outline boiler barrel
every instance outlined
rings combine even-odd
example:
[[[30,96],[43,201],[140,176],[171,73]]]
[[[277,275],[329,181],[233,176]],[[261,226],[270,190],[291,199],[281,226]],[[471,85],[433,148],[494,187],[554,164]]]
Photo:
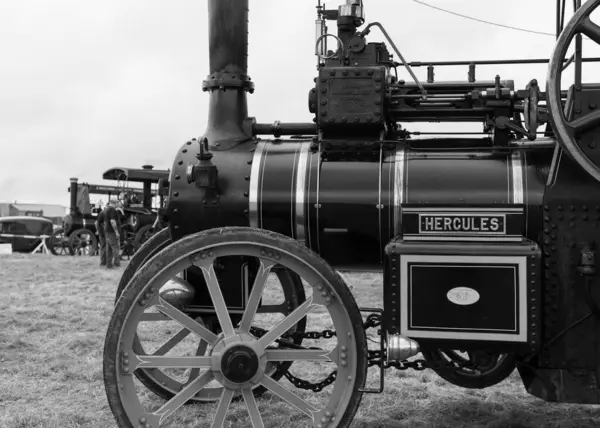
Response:
[[[170,225],[175,239],[187,233],[218,226],[249,226],[275,231],[300,241],[318,253],[334,267],[349,270],[379,270],[383,268],[384,248],[391,239],[401,234],[414,239],[461,240],[452,236],[455,231],[470,233],[473,240],[494,240],[492,227],[500,221],[508,235],[521,235],[538,242],[541,231],[541,208],[545,179],[539,164],[545,164],[547,160],[534,159],[523,151],[504,152],[476,151],[460,153],[443,151],[412,151],[399,144],[395,150],[360,151],[326,155],[318,149],[311,149],[312,140],[289,141],[264,141],[243,144],[226,152],[216,152],[213,161],[218,168],[221,191],[218,208],[203,203],[202,191],[180,180],[171,180],[171,193],[178,192],[178,198],[171,198],[170,209],[177,208]],[[186,162],[176,163],[172,174],[184,173]],[[436,218],[422,217],[429,212],[445,214]],[[430,235],[420,229],[419,220],[423,228],[432,227]]]

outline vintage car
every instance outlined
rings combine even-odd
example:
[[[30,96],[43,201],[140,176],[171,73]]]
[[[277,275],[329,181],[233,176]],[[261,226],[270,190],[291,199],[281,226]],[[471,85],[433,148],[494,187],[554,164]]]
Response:
[[[12,252],[31,252],[43,241],[40,239],[28,238],[9,236],[4,235],[33,236],[50,236],[53,232],[53,222],[43,217],[23,216],[0,217],[0,244],[4,244],[8,243],[12,244]]]

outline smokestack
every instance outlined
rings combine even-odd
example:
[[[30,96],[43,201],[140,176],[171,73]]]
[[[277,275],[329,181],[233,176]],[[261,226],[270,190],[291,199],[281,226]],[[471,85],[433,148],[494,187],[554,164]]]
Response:
[[[203,136],[208,139],[211,150],[219,151],[227,149],[251,137],[251,131],[248,126],[244,131],[244,123],[248,117],[246,92],[253,92],[254,86],[247,74],[248,40],[248,0],[208,0],[208,21],[210,72],[203,84],[203,90],[208,91],[210,95],[208,125]]]
[[[78,179],[76,178],[71,178],[70,181],[70,190],[69,188],[70,196],[70,214],[75,216],[77,204],[78,182]]]

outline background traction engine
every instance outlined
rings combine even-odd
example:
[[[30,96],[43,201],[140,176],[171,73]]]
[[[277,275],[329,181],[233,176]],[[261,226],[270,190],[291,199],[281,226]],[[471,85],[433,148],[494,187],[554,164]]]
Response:
[[[210,72],[202,87],[210,97],[207,132],[185,143],[177,153],[170,173],[168,203],[160,218],[169,225],[149,239],[132,258],[121,279],[105,343],[104,375],[108,401],[120,427],[159,426],[187,403],[215,402],[211,426],[223,426],[232,400],[245,402],[252,426],[261,428],[271,415],[260,411],[256,399],[267,390],[288,404],[298,425],[347,427],[353,419],[363,394],[383,391],[385,368],[430,368],[451,383],[467,388],[484,388],[501,382],[517,368],[527,392],[551,402],[600,404],[600,292],[595,253],[600,237],[600,153],[594,142],[600,131],[599,84],[581,82],[581,64],[598,60],[581,57],[582,34],[600,44],[600,28],[589,19],[600,0],[587,1],[564,26],[560,4],[557,16],[557,42],[550,60],[510,60],[511,64],[549,62],[545,92],[534,78],[521,90],[507,79],[476,80],[476,61],[470,63],[468,81],[435,81],[433,65],[428,66],[427,81],[420,81],[412,69],[430,62],[408,63],[380,23],[365,24],[363,1],[349,0],[334,11],[317,6],[317,76],[308,96],[313,122],[261,124],[247,114],[247,93],[255,90],[247,71],[248,0],[208,0]],[[359,308],[340,271],[383,272],[382,308]],[[438,138],[406,128],[414,122],[482,122],[482,134],[468,137],[444,133]],[[366,386],[368,366],[380,367],[380,385],[374,388]],[[165,401],[155,402],[138,393],[135,379]],[[379,328],[378,349],[367,348],[367,329]],[[569,87],[560,76],[569,65],[575,72],[575,81]],[[385,36],[385,43],[366,40],[375,27]],[[327,21],[336,21],[337,34],[328,34]],[[174,324],[160,340],[158,326]],[[569,60],[566,52],[573,41],[577,49]],[[405,69],[411,81],[397,77]]]
[[[121,257],[129,257],[138,250],[143,243],[165,226],[160,220],[158,214],[159,210],[164,209],[165,199],[165,182],[167,190],[169,170],[154,170],[152,165],[144,165],[141,169],[116,167],[111,168],[103,173],[103,180],[117,180],[118,196],[122,204]],[[142,187],[130,187],[130,183],[141,183]]]

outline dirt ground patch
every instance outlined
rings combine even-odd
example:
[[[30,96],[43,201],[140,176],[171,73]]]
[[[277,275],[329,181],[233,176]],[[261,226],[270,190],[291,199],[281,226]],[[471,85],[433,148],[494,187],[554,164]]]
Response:
[[[99,269],[97,258],[56,257],[37,255],[12,255],[0,257],[0,428],[29,428],[112,427],[116,425],[106,400],[102,376],[102,354],[107,325],[112,312],[114,295],[121,272]],[[546,403],[526,393],[516,373],[499,385],[483,390],[464,390],[447,383],[432,372],[401,372],[391,370],[387,372],[385,393],[378,395],[365,395],[352,426],[357,428],[402,427],[515,427],[600,427],[600,406],[585,406]],[[346,276],[360,306],[381,305],[381,279],[379,275],[363,274]],[[191,406],[185,416],[170,426],[187,427],[198,426],[202,406]],[[299,426],[284,412],[279,412],[276,402],[272,411],[279,415],[266,425],[284,428]],[[251,426],[244,410],[234,409],[233,426]],[[369,384],[377,383],[377,371],[371,368]],[[267,398],[258,401],[261,411],[271,405]]]

